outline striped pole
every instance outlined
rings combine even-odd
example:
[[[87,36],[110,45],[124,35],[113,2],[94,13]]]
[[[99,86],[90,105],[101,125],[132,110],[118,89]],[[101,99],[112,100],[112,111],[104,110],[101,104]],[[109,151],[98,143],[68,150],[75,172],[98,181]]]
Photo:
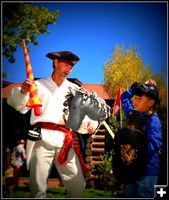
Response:
[[[32,81],[33,84],[31,86],[29,90],[29,100],[26,105],[28,107],[30,107],[34,109],[34,113],[37,117],[38,116],[41,114],[40,108],[42,105],[42,104],[39,99],[37,92],[37,88],[34,82],[34,78],[31,65],[30,62],[29,56],[26,45],[25,40],[22,40],[22,42],[24,53],[26,64],[26,68],[27,78]]]

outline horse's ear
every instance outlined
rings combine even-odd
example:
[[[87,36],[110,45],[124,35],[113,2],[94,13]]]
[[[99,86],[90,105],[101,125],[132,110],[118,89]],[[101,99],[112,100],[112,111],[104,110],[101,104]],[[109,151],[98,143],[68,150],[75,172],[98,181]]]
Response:
[[[75,88],[69,87],[70,92],[74,97],[76,94],[77,90]]]

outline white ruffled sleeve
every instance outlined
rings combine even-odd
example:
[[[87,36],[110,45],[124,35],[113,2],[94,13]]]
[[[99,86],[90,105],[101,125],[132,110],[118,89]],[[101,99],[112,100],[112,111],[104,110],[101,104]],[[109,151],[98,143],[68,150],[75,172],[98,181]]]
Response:
[[[18,111],[23,114],[24,114],[31,108],[26,107],[26,104],[29,99],[29,93],[25,94],[23,94],[20,92],[21,88],[22,87],[16,87],[14,88],[13,88],[8,96],[7,101],[8,104],[12,107]]]

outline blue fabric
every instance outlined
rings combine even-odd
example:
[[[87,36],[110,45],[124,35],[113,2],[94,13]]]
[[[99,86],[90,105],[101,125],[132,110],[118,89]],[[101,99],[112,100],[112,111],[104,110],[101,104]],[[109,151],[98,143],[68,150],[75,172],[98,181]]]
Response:
[[[153,198],[154,196],[154,185],[157,185],[158,177],[159,176],[145,176],[143,177],[138,181],[133,184],[129,184],[125,185],[124,191],[125,197],[130,198]]]

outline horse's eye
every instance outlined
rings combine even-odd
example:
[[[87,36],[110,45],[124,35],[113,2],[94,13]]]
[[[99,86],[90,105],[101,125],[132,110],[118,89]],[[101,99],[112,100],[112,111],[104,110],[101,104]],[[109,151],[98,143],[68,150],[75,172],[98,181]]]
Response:
[[[73,108],[76,109],[76,107]]]

